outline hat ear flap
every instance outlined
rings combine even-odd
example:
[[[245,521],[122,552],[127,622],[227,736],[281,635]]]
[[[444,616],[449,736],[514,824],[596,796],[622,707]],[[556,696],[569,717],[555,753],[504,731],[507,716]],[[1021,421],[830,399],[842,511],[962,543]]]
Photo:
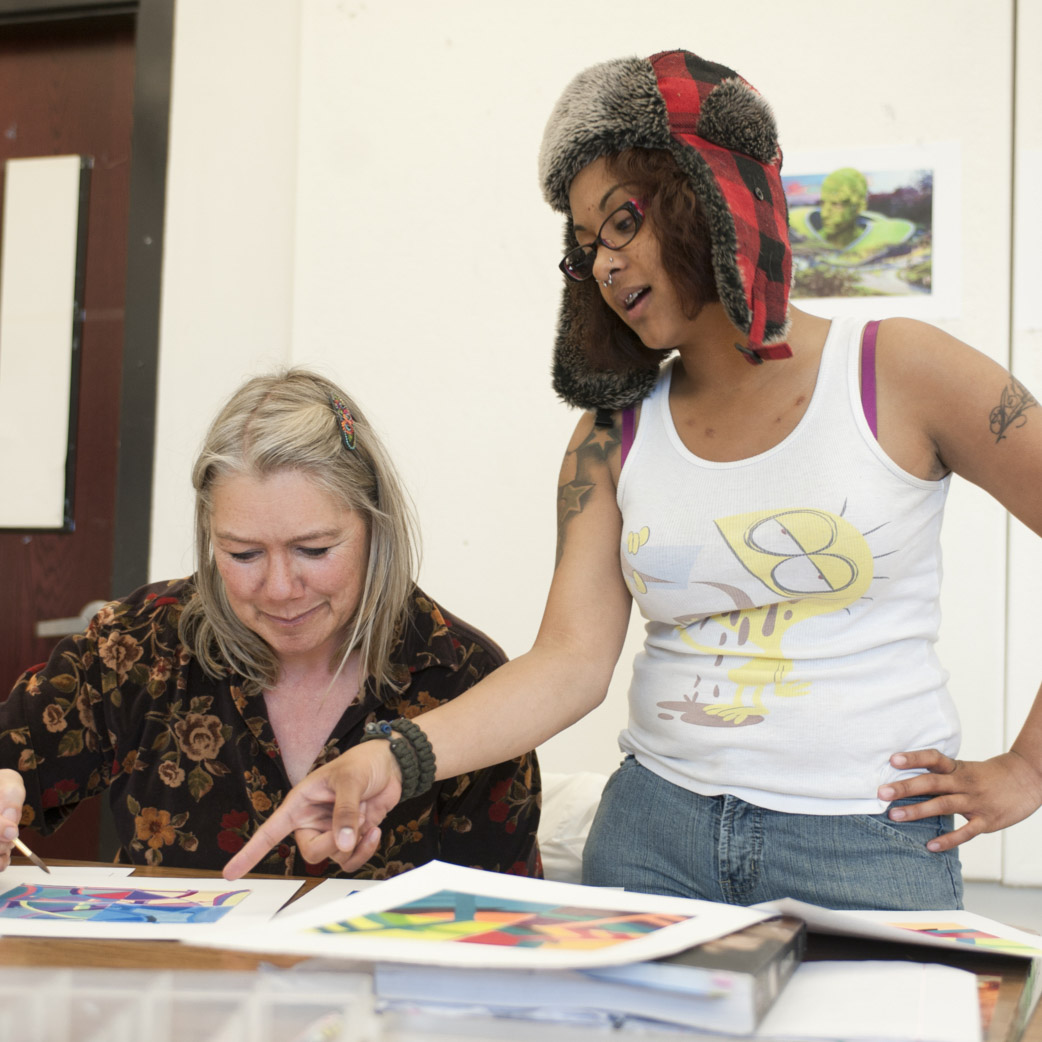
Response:
[[[595,309],[605,307],[593,280],[583,282],[569,281],[563,287],[552,367],[552,385],[559,397],[568,404],[587,410],[602,409],[615,410],[629,407],[647,396],[653,388],[659,372],[657,361],[622,369],[596,369],[590,361],[584,346],[589,342],[590,328]],[[648,351],[633,334],[635,350]]]
[[[699,136],[731,151],[743,153],[765,164],[780,164],[777,128],[773,114],[764,98],[746,83],[738,79],[730,79],[723,82],[709,93],[702,103],[696,131]]]

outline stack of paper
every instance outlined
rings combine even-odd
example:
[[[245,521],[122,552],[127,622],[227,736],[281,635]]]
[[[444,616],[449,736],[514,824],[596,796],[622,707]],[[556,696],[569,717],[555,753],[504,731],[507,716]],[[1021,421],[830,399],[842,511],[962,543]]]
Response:
[[[1040,958],[1039,938],[963,911],[889,912],[836,912],[786,899],[751,908],[528,879],[434,862],[377,885],[344,895],[354,884],[336,879],[319,884],[301,903],[271,917],[299,886],[292,880],[248,880],[231,884],[211,878],[127,878],[125,868],[10,869],[0,877],[0,934],[178,939],[216,947],[364,962],[373,967],[377,998],[383,1009],[432,1010],[601,1023],[635,1019],[771,1040],[920,1040],[924,1042],[978,1042],[981,1033],[977,975],[950,967],[916,962],[800,962],[806,930],[1028,958]]]
[[[665,985],[682,952],[695,951],[724,936],[753,936],[784,913],[805,921],[809,928],[930,945],[1027,956],[1039,954],[1029,936],[965,912],[836,912],[786,901],[751,909],[498,875],[434,862],[365,891],[295,912],[290,908],[274,921],[230,936],[221,930],[211,943],[226,947],[376,963],[376,989],[386,1008],[596,1022],[641,1018],[775,1040],[802,1039],[896,1040],[914,1038],[930,1042],[979,1042],[980,1020],[976,975],[950,967],[910,962],[821,962],[801,964],[782,989],[798,947],[778,946],[765,974],[747,966],[745,975],[703,965],[687,971],[684,990]],[[776,1001],[756,1027],[765,1005],[755,987],[772,973],[778,974]]]
[[[433,862],[373,888],[294,915],[292,907],[270,923],[228,937],[215,935],[212,943],[257,951],[302,954],[376,962],[376,995],[387,1005],[470,1008],[507,1014],[574,1019],[618,1020],[639,1017],[699,1028],[751,1032],[798,963],[805,939],[802,923],[764,911],[686,899],[639,894],[497,874]]]
[[[471,969],[403,964],[379,964],[375,972],[375,992],[384,1009],[471,1009],[500,1015],[616,1022],[636,1018],[696,1028],[745,1034],[753,1032],[800,963],[807,931],[800,920],[776,918],[661,959],[592,969],[567,971]]]

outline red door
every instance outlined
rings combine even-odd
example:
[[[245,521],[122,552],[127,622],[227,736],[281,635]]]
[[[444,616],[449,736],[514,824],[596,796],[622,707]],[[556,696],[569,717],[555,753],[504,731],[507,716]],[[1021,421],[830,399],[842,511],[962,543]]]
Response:
[[[72,531],[0,531],[0,697],[4,696],[22,670],[46,659],[55,640],[35,637],[37,621],[78,615],[87,602],[110,597],[119,431],[130,176],[131,125],[134,78],[134,17],[128,15],[4,26],[0,35],[0,163],[12,158],[75,154],[92,157],[79,377]],[[84,804],[58,834],[43,841],[26,830],[26,842],[44,856],[96,858],[99,800]],[[41,400],[37,413],[40,424],[65,422],[64,409]],[[0,495],[17,494],[17,490],[1,489]]]

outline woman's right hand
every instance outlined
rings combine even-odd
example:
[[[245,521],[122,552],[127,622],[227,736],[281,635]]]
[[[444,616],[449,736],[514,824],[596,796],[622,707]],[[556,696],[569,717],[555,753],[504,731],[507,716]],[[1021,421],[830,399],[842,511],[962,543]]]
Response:
[[[399,802],[401,791],[401,773],[387,741],[369,741],[354,746],[336,759],[312,772],[293,788],[282,803],[225,866],[223,876],[232,881],[248,872],[292,830],[302,858],[313,864],[331,858],[346,871],[354,871],[371,858],[380,841],[379,826],[388,812]]]
[[[3,768],[0,772],[0,871],[9,866],[14,841],[17,837],[25,796],[24,785],[20,774],[16,771]]]

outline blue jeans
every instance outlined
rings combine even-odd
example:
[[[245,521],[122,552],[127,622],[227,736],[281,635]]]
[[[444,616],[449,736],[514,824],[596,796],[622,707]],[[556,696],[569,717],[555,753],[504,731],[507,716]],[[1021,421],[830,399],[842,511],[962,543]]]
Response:
[[[761,808],[730,795],[705,797],[665,781],[628,756],[606,786],[583,853],[583,883],[744,905],[788,897],[835,909],[953,909],[962,907],[962,877],[957,851],[930,853],[924,844],[953,827],[951,816],[932,817],[913,822],[894,822],[884,815],[811,815],[782,813]]]

